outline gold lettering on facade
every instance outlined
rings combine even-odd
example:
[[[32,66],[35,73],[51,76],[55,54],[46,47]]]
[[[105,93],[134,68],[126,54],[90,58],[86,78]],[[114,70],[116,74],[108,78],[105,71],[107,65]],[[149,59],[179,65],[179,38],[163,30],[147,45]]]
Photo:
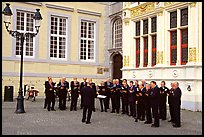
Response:
[[[163,51],[157,51],[156,58],[156,64],[163,64]]]
[[[196,47],[192,47],[194,48],[189,48],[189,62],[196,62]]]
[[[169,6],[175,4],[177,2],[164,2],[164,6]]]
[[[192,2],[191,4],[190,2],[190,6],[191,8],[196,6],[196,2]]]

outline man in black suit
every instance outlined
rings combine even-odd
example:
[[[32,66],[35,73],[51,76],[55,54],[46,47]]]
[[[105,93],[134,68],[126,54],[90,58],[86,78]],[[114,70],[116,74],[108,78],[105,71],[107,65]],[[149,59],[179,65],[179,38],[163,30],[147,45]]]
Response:
[[[119,114],[120,108],[120,103],[121,91],[121,87],[120,80],[118,79],[116,79],[116,84],[115,97],[115,105],[116,113]]]
[[[97,93],[96,86],[94,82],[92,82],[92,78],[89,78],[89,83],[91,86],[91,88],[93,88],[95,95],[93,103],[93,109],[92,109],[95,113],[95,98],[97,97]]]
[[[151,92],[149,96],[150,98],[151,105],[154,119],[154,124],[151,125],[151,127],[159,127],[159,116],[158,111],[159,107],[158,109],[159,105],[159,88],[157,86],[155,81],[151,81],[150,84],[151,88]]]
[[[167,94],[168,98],[169,110],[171,119],[167,122],[170,122],[174,123],[174,118],[175,120],[173,112],[173,103],[172,96],[174,91],[173,86],[173,82],[171,82],[171,87],[168,92]]]
[[[133,84],[133,81],[130,81],[129,84],[129,93],[128,100],[130,108],[130,115],[128,116],[133,116],[135,119],[136,115],[136,109],[135,102],[136,100],[135,87]]]
[[[87,85],[87,78],[85,76],[83,79],[83,82],[81,82],[80,87],[80,92],[81,100],[80,109],[84,108],[83,107],[83,100],[82,89],[86,87]]]
[[[110,106],[109,108],[110,104],[110,94],[111,96],[110,88],[112,87],[112,83],[109,78],[108,78],[105,83],[105,85],[107,96],[105,100],[106,101],[106,105],[107,109],[110,109]]]
[[[47,110],[50,111],[50,106],[52,102],[52,105],[51,110],[54,111],[56,110],[54,109],[55,103],[55,97],[54,93],[55,87],[54,87],[56,83],[54,83],[51,77],[48,77],[48,81],[45,81],[45,90],[46,96],[45,103],[46,103],[44,107],[48,106],[47,107]]]
[[[74,108],[75,112],[77,109],[77,102],[79,95],[79,87],[80,89],[79,81],[78,83],[76,76],[75,78],[74,76],[73,81],[71,81],[71,103],[70,110],[71,112]]]
[[[146,92],[144,94],[144,103],[145,109],[146,121],[143,123],[147,124],[151,124],[152,122],[152,117],[151,108],[150,104],[151,106],[149,96],[151,92],[150,84],[146,83],[146,88],[145,86],[146,90],[145,89]]]
[[[83,88],[82,87],[81,93],[83,96],[83,114],[82,121],[83,123],[86,122],[86,124],[90,124],[91,123],[90,121],[92,113],[93,106],[93,102],[95,97],[95,93],[93,92],[95,92],[93,88],[91,87],[92,85],[88,83],[87,82],[87,86]],[[88,109],[88,113],[87,118],[86,120],[86,115]]]
[[[165,85],[165,81],[161,81],[161,87],[159,88],[160,90],[160,98],[159,111],[159,115],[160,119],[165,120],[166,120],[166,116],[167,112],[166,106],[167,94],[169,90]]]
[[[67,82],[65,77],[61,78],[61,81],[59,82],[57,86],[58,86],[59,92],[59,106],[60,110],[66,110],[66,102],[67,94],[69,87],[69,83]]]
[[[174,82],[173,85],[173,87],[174,91],[172,97],[173,107],[174,119],[175,117],[173,127],[180,127],[181,125],[180,115],[181,103],[181,97],[182,93],[180,87],[179,89],[179,84],[178,82]]]
[[[145,88],[143,83],[140,81],[139,84],[139,92],[137,92],[137,99],[138,97],[137,101],[138,105],[137,103],[138,108],[137,106],[138,110],[137,108],[138,112],[137,110],[138,113],[137,114],[137,119],[141,120],[142,121],[146,120],[145,119],[145,112],[144,97],[144,93],[146,92],[146,88]]]

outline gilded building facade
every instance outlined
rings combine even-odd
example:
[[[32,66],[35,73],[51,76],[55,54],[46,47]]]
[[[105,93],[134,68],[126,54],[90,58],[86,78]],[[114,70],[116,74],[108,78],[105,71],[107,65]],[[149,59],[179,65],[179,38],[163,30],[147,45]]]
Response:
[[[44,96],[44,83],[48,76],[52,76],[54,81],[58,83],[59,79],[65,76],[70,83],[73,77],[77,77],[80,82],[83,77],[92,78],[95,83],[99,84],[101,80],[105,80],[111,76],[109,56],[110,56],[108,50],[110,46],[110,40],[108,29],[110,23],[111,5],[113,3],[97,2],[10,2],[10,7],[13,13],[11,25],[9,29],[13,30],[17,30],[20,32],[35,32],[32,16],[37,8],[39,9],[42,16],[41,26],[39,30],[39,34],[33,39],[28,38],[24,43],[23,76],[23,85],[29,85],[33,86],[40,91],[39,96]],[[20,64],[20,40],[17,38],[11,37],[6,30],[2,19],[2,96],[4,96],[4,86],[14,86],[14,98],[18,95],[19,88]],[[6,7],[6,2],[2,2],[2,9]],[[122,16],[121,18],[121,25],[122,23]]]
[[[123,2],[123,52],[123,65],[122,72],[123,78],[127,78],[129,80],[139,79],[138,80],[144,79],[148,82],[155,80],[159,86],[162,80],[166,81],[166,86],[169,87],[172,81],[178,81],[182,92],[182,108],[197,111],[202,111],[202,2],[128,2]]]

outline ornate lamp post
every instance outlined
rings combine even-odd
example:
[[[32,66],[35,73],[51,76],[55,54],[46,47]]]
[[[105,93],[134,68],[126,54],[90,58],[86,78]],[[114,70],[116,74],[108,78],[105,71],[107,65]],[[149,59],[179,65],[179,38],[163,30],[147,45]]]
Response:
[[[11,23],[11,18],[12,12],[9,6],[11,4],[7,3],[5,9],[3,11],[4,17],[4,21],[6,29],[10,35],[16,38],[19,38],[21,42],[21,56],[20,73],[20,86],[17,99],[17,107],[15,113],[25,113],[24,106],[24,101],[22,85],[23,65],[23,49],[24,41],[26,38],[27,37],[28,39],[28,36],[33,37],[34,37],[38,34],[40,25],[40,21],[42,20],[42,17],[39,11],[40,11],[40,9],[36,9],[36,12],[33,18],[35,21],[35,23],[36,33],[29,33],[31,32],[22,33],[17,31],[9,30],[9,26]]]

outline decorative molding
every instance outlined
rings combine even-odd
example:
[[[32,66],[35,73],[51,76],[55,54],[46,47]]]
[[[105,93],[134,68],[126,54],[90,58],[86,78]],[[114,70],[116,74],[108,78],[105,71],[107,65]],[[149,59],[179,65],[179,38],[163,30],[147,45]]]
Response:
[[[103,68],[97,68],[97,74],[103,74],[103,70],[104,72]]]
[[[103,14],[96,12],[85,10],[77,9],[78,14],[79,13],[91,15],[102,17],[100,16]]]
[[[124,21],[125,25],[128,26],[130,21],[129,20],[127,21],[128,20]]]
[[[55,5],[50,4],[46,4],[44,5],[48,8],[51,8],[63,10],[69,11],[73,12],[74,10],[74,8],[67,7]]]
[[[156,64],[163,64],[163,51],[157,51],[156,56]]]
[[[172,76],[175,78],[178,77],[178,71],[177,70],[173,70],[172,72]]]
[[[158,16],[163,16],[163,11],[161,12],[160,13],[159,11]]]
[[[34,5],[41,6],[42,6],[42,2],[22,2],[25,3]]]
[[[129,56],[124,56],[124,67],[129,66]]]
[[[166,6],[164,7],[169,6],[177,3],[175,2],[164,2],[164,6]]]
[[[134,7],[130,9],[131,13],[131,17],[133,17],[143,14],[153,11],[154,11],[155,7],[155,3],[153,2],[149,2],[142,4],[138,6]]]
[[[196,2],[192,2],[191,4],[190,2],[190,6],[191,8],[196,6]]]
[[[189,62],[196,62],[196,47],[190,47],[189,50]]]

